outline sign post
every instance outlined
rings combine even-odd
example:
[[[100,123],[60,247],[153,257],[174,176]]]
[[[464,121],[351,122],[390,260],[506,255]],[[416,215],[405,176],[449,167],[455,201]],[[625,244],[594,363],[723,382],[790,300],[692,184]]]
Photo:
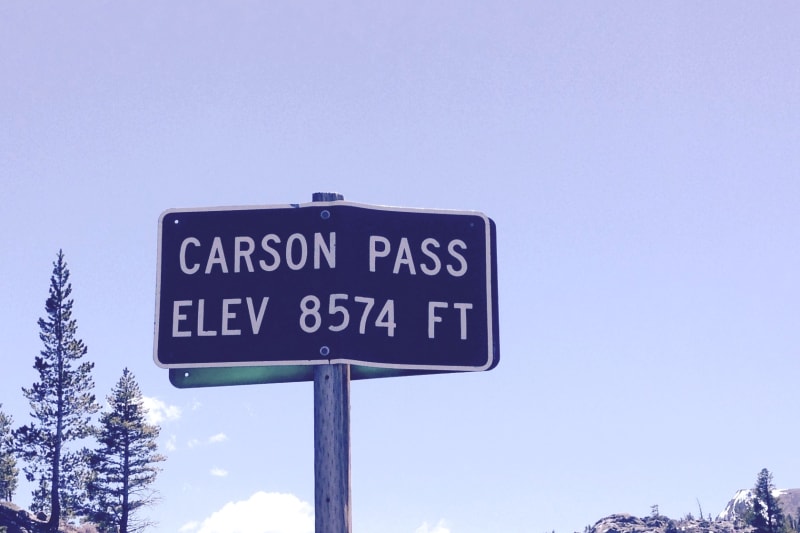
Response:
[[[328,364],[314,366],[314,461],[315,483],[315,532],[320,533],[351,533],[352,527],[351,517],[350,420],[350,366],[346,364]],[[342,195],[331,193],[317,193],[313,195],[313,201],[343,201]]]
[[[345,364],[327,364],[315,367],[314,392],[314,461],[315,483],[315,531],[319,533],[351,533],[351,527],[350,410],[350,366]]]

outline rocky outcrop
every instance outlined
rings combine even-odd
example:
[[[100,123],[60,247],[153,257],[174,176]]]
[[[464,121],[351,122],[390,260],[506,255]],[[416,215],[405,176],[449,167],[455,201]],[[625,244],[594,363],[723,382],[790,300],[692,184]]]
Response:
[[[649,531],[655,531],[655,529],[649,529],[644,519],[627,514],[614,514],[600,520],[591,528],[591,533],[643,533]]]
[[[796,518],[800,516],[800,489],[790,489],[781,491],[781,493],[778,500],[785,515],[790,515]]]
[[[48,533],[46,517],[43,516],[37,517],[13,504],[5,501],[0,501],[0,532],[4,526],[6,533]],[[59,533],[98,533],[97,527],[90,523],[86,523],[79,525],[62,524],[59,528]]]
[[[642,518],[635,517],[628,514],[614,514],[600,520],[591,527],[588,533],[744,533],[742,526],[731,521],[717,519],[716,521],[689,519],[675,520],[659,515]]]
[[[7,527],[7,533],[44,533],[44,523],[38,520],[28,512],[11,503],[0,501],[0,527]]]

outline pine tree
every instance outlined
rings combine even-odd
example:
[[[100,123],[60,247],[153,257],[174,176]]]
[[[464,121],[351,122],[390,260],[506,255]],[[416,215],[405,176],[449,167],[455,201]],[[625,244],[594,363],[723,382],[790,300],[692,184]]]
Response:
[[[0,404],[0,500],[11,501],[16,490],[18,481],[18,469],[16,465],[16,458],[13,452],[13,436],[11,430],[12,418],[6,415],[2,410],[2,404]]]
[[[95,364],[81,360],[88,351],[82,340],[77,338],[77,323],[72,314],[73,303],[69,271],[63,252],[59,249],[50,280],[49,296],[45,303],[46,316],[38,321],[43,349],[35,359],[34,367],[39,375],[39,381],[21,390],[31,405],[33,423],[21,427],[14,433],[18,450],[25,462],[24,473],[30,482],[38,480],[38,490],[47,489],[49,494],[34,494],[34,498],[47,498],[41,502],[43,511],[49,511],[48,530],[56,531],[62,517],[69,516],[76,508],[85,465],[81,451],[71,451],[68,445],[72,442],[79,442],[92,434],[91,417],[99,408],[93,393],[94,384],[91,373]]]
[[[154,502],[154,492],[148,487],[154,482],[159,471],[157,463],[166,459],[157,453],[156,439],[160,431],[159,427],[146,422],[142,395],[132,373],[126,368],[108,399],[109,410],[101,415],[98,439],[100,446],[92,455],[91,462],[94,478],[89,485],[89,494],[92,500],[91,519],[102,526],[121,533],[131,533],[143,530],[151,524],[135,515],[140,509]]]
[[[748,519],[748,523],[753,527],[753,533],[782,533],[784,525],[784,519],[783,514],[776,497],[772,493],[774,486],[772,480],[772,475],[765,467],[758,475],[751,502],[751,512]]]

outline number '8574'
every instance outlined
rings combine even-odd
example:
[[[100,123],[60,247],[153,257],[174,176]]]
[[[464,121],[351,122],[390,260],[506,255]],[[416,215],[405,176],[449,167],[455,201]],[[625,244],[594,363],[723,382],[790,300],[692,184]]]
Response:
[[[365,334],[368,326],[386,329],[387,336],[394,337],[396,326],[394,310],[394,299],[388,299],[376,314],[372,312],[375,307],[375,298],[354,295],[352,301],[359,305],[360,317],[354,312],[358,321],[358,330],[360,334]],[[327,310],[328,329],[333,332],[343,331],[351,325],[351,311],[344,304],[350,300],[349,294],[336,293],[329,295]],[[315,333],[323,326],[322,305],[320,298],[314,295],[307,295],[300,302],[300,313],[299,324],[302,330],[307,333]],[[376,315],[374,322],[370,323],[371,317]]]

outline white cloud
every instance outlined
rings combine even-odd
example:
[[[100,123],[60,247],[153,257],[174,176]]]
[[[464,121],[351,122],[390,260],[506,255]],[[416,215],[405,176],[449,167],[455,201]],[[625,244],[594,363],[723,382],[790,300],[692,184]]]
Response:
[[[228,440],[228,436],[223,433],[219,433],[214,435],[209,438],[209,443],[219,443]]]
[[[165,421],[170,421],[179,419],[181,415],[181,409],[176,406],[168,405],[164,402],[156,398],[152,397],[143,396],[142,400],[143,406],[145,410],[148,423],[158,425]]]
[[[435,526],[431,526],[425,521],[420,527],[415,530],[415,533],[451,533],[451,531],[447,525],[444,520],[440,520]]]
[[[172,434],[165,444],[165,448],[167,452],[172,452],[177,450],[177,443],[176,445],[177,438],[174,434],[173,436]]]
[[[227,503],[223,508],[215,512],[203,521],[197,533],[314,533],[314,525],[313,506],[291,494],[257,492],[245,501]]]
[[[207,440],[203,441],[199,439],[195,438],[190,439],[187,443],[187,447],[191,449],[202,445],[217,444],[228,440],[227,434],[221,433],[217,433],[217,434],[210,436]]]
[[[196,529],[200,526],[200,523],[196,521],[192,521],[187,523],[180,527],[179,531],[180,533],[184,533],[192,531]]]
[[[210,470],[210,474],[213,476],[218,477],[225,477],[228,475],[228,471],[221,468],[215,467]]]

